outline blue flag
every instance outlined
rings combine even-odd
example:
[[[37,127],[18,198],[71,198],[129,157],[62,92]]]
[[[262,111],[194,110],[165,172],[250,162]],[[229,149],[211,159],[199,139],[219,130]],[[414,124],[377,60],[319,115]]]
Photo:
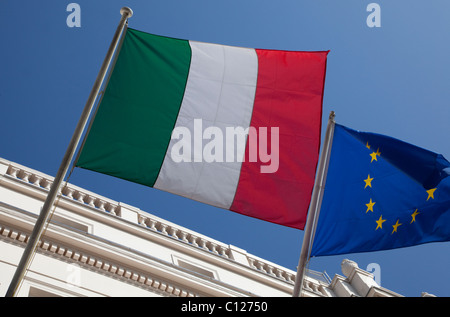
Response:
[[[371,133],[359,132],[340,125],[336,124],[333,138],[329,164],[323,198],[310,256],[319,256],[393,249],[426,243],[450,240],[450,164],[443,156],[387,136]]]

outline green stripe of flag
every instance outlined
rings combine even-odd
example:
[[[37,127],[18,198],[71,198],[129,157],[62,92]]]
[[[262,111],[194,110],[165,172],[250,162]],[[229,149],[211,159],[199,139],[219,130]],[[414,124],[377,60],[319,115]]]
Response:
[[[188,41],[157,36],[132,29],[128,29],[120,52],[103,98],[95,118],[76,165],[81,167],[150,186],[154,185],[164,158],[181,104],[188,76],[191,58],[191,50]],[[114,166],[122,165],[121,171],[116,172]]]

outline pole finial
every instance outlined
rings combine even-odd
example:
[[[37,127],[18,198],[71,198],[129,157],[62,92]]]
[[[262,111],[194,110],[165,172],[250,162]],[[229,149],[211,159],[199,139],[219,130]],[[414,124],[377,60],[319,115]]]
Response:
[[[123,7],[120,9],[120,13],[123,17],[125,14],[127,18],[128,18],[132,17],[133,13],[132,9],[128,7]]]
[[[331,111],[329,117],[329,119],[334,121],[335,117],[335,112],[333,111]]]

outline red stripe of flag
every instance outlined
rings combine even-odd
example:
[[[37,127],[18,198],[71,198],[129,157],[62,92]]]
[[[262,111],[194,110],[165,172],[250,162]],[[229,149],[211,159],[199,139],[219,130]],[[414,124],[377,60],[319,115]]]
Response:
[[[250,139],[247,143],[245,160],[242,165],[240,178],[233,203],[230,210],[237,212],[244,210],[252,217],[294,228],[303,229],[305,224],[314,181],[319,152],[323,94],[327,52],[293,52],[269,50],[256,50],[259,62],[257,85],[251,124],[258,131],[258,139],[262,136],[260,128],[266,127],[269,137],[274,128],[279,127],[279,160],[278,169],[273,173],[261,173],[261,166],[268,166],[272,162],[262,162],[259,154],[257,162],[249,162],[250,147]],[[272,157],[276,155],[277,147],[271,148],[271,138],[267,140],[268,152]]]

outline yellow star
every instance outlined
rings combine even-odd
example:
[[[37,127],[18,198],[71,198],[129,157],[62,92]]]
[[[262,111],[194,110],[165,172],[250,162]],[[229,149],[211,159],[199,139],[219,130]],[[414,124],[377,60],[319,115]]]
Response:
[[[369,174],[367,179],[364,180],[365,184],[365,187],[364,188],[368,187],[366,186],[372,187],[371,184],[371,180],[372,182],[373,178],[370,178],[370,174]]]
[[[370,201],[368,204],[366,204],[367,207],[366,214],[369,210],[373,212],[373,207],[375,203],[374,201],[373,203],[371,198]]]
[[[375,154],[379,156],[381,156],[381,152],[379,150],[379,148],[378,148]]]
[[[397,232],[397,229],[401,224],[402,226],[401,222],[400,224],[398,219],[395,225],[393,225],[393,230],[391,234],[394,234],[392,233]]]
[[[370,149],[370,146],[367,140],[366,147],[366,148]]]
[[[377,154],[378,153],[374,152],[370,154],[370,155],[372,159],[371,160],[372,163],[374,160],[377,161]]]
[[[428,194],[427,202],[430,198],[434,199],[434,192],[435,192],[437,188],[433,188],[435,189],[431,189],[426,191]]]
[[[415,222],[415,218],[417,214],[418,216],[419,212],[417,210],[417,208],[412,215],[411,213],[412,219],[410,223],[410,224],[414,222]]]
[[[382,229],[382,226],[383,222],[387,221],[384,219],[383,220],[381,215],[380,218],[376,221],[377,225],[377,226],[375,230],[379,229],[378,228]]]

